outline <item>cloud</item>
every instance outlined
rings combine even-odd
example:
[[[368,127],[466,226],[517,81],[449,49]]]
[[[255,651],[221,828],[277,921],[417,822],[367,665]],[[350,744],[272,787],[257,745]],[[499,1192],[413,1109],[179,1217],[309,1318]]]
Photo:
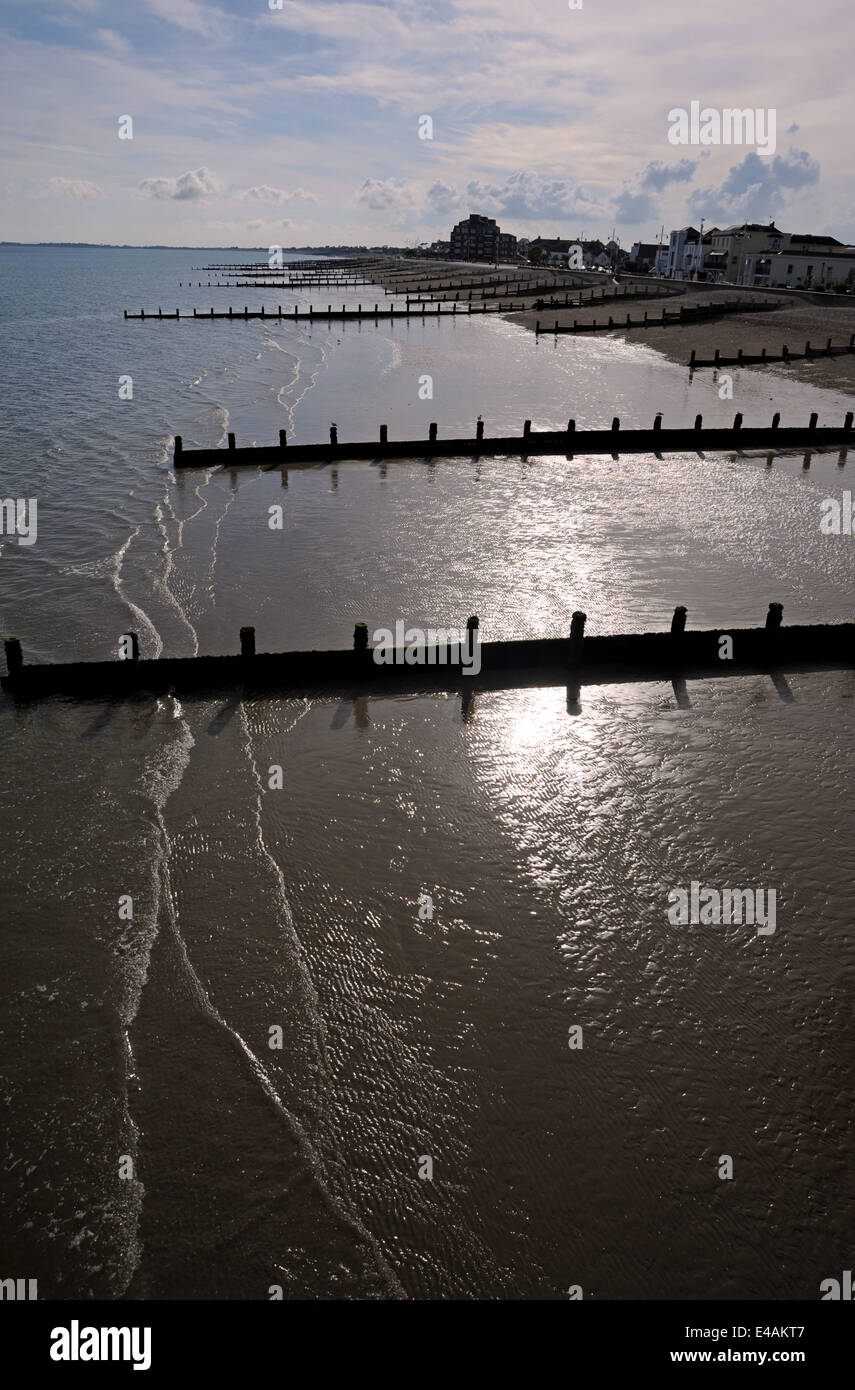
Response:
[[[227,22],[227,16],[219,9],[198,0],[144,0],[145,7],[159,18],[186,31],[199,34],[204,37],[213,37],[222,32]]]
[[[320,201],[315,194],[301,187],[290,190],[281,189],[266,185],[257,185],[243,191],[241,195],[246,200],[280,205],[286,202],[299,201],[316,204]]]
[[[820,175],[820,163],[805,152],[791,147],[786,156],[775,155],[772,159],[762,158],[751,150],[739,164],[731,167],[726,178],[718,187],[710,186],[694,190],[687,201],[691,211],[706,218],[756,221],[767,218],[777,209],[784,205],[790,192],[818,183]]]
[[[699,160],[684,158],[671,163],[655,160],[651,161],[636,174],[625,180],[624,186],[614,199],[614,215],[621,225],[631,225],[652,221],[657,214],[659,202],[653,194],[661,194],[669,185],[692,180]]]
[[[460,208],[462,200],[456,188],[437,180],[426,191],[426,201],[428,206],[434,213],[442,215],[449,215]]]
[[[625,189],[614,199],[614,212],[617,222],[623,225],[628,225],[651,221],[654,217],[657,206],[656,200],[648,192]]]
[[[652,188],[660,192],[671,183],[690,181],[697,167],[697,161],[687,158],[683,158],[671,164],[666,164],[658,160],[650,162],[641,173],[638,180],[640,188]]]
[[[294,225],[291,219],[279,219],[275,224],[271,223],[269,224],[260,219],[253,219],[245,224],[247,229],[254,232],[261,230],[265,226],[275,226],[288,229]]]
[[[104,197],[104,190],[101,186],[85,180],[71,179],[60,177],[52,177],[47,184],[51,196],[79,200],[87,200]]]
[[[144,196],[162,200],[189,201],[205,201],[210,199],[221,191],[220,181],[214,173],[204,166],[194,171],[189,171],[175,178],[149,178],[141,180],[138,186],[140,193]]]
[[[594,201],[583,188],[564,179],[546,179],[535,173],[524,171],[510,173],[502,182],[485,182],[471,179],[466,186],[466,194],[471,204],[478,204],[478,211],[499,214],[507,218],[530,220],[561,218],[594,207]]]
[[[403,210],[412,206],[415,201],[415,195],[411,186],[402,181],[393,179],[381,180],[366,178],[356,194],[356,202],[372,211]]]
[[[99,28],[94,31],[94,37],[105,47],[117,55],[123,57],[129,54],[131,46],[127,38],[114,30],[107,28]]]

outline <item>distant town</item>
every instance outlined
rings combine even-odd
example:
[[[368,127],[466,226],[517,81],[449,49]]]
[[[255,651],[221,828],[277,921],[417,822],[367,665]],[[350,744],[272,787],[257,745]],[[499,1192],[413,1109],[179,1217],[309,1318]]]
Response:
[[[745,222],[722,228],[684,227],[661,234],[659,242],[635,242],[627,251],[615,240],[551,237],[522,238],[502,231],[494,219],[474,213],[454,226],[448,240],[425,244],[412,254],[472,262],[509,263],[524,262],[567,269],[576,267],[613,273],[620,270],[679,280],[774,288],[806,288],[855,294],[855,246],[843,244],[833,236],[781,231],[772,221],[766,224]]]

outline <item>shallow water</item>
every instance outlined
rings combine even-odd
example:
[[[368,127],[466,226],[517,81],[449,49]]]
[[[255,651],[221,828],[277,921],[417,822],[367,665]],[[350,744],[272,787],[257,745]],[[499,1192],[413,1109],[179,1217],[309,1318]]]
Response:
[[[845,1267],[851,1218],[852,896],[848,863],[853,674],[842,673],[690,682],[688,708],[665,683],[585,688],[577,714],[559,689],[480,694],[465,712],[456,697],[310,702],[269,698],[0,706],[4,756],[2,840],[7,899],[3,952],[4,1246],[11,1273],[38,1278],[41,1296],[264,1298],[277,1283],[287,1297],[561,1297],[575,1283],[593,1298],[817,1298],[819,1282]],[[484,637],[563,635],[580,606],[592,632],[666,628],[678,602],[696,626],[756,625],[773,599],[791,622],[852,619],[852,538],[819,533],[820,501],[849,485],[849,460],[788,458],[451,460],[279,471],[171,472],[171,434],[210,447],[234,430],[240,443],[322,439],[333,420],[341,438],[467,430],[480,412],[492,429],[623,422],[764,419],[837,421],[852,400],[762,373],[735,373],[733,401],[642,346],[534,337],[504,320],[385,326],[123,322],[120,308],[296,302],[291,291],[178,290],[209,252],[4,251],[3,496],[39,497],[38,543],[1,543],[0,614],[32,660],[105,658],[132,627],[146,655],[236,650],[239,625],[255,623],[260,649],[348,645],[354,622],[448,626],[478,612]],[[672,927],[667,891],[691,882],[777,890],[777,931],[763,938],[747,926]],[[120,375],[133,375],[134,400],[117,399]],[[718,1179],[720,1155],[733,1156],[733,1181]],[[123,894],[134,897],[133,921],[117,916]],[[271,505],[283,506],[283,530],[268,527]],[[567,1046],[572,1025],[583,1026],[582,1050]]]

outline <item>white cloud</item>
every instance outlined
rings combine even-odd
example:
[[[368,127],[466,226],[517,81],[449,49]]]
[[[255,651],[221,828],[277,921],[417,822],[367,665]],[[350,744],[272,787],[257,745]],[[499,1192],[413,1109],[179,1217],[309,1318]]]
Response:
[[[221,190],[221,182],[211,170],[203,167],[174,178],[163,177],[142,179],[137,186],[142,195],[162,200],[189,201],[206,201],[216,196]]]
[[[241,195],[245,200],[263,202],[278,205],[288,202],[299,201],[318,204],[319,200],[315,194],[301,187],[290,190],[276,188],[269,185],[256,185],[245,190]]]
[[[374,211],[399,210],[411,207],[415,201],[414,189],[405,182],[391,178],[384,180],[367,178],[358,190],[355,196],[358,204]]]
[[[120,57],[125,56],[130,52],[131,46],[127,38],[116,31],[108,28],[99,28],[94,31],[94,37],[106,48]]]
[[[87,180],[73,179],[58,176],[50,179],[48,183],[48,189],[52,196],[77,200],[87,200],[104,197],[104,190],[101,186]]]
[[[169,23],[186,31],[196,33],[204,37],[213,37],[223,34],[229,23],[229,18],[223,11],[207,3],[201,3],[197,0],[142,0],[146,8],[158,17]]]

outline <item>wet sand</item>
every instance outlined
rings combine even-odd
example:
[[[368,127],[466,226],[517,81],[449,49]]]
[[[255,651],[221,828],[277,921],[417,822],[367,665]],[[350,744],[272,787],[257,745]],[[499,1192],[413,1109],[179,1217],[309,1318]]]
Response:
[[[613,336],[650,346],[674,362],[688,367],[692,349],[700,359],[712,359],[717,348],[723,356],[734,356],[741,348],[746,355],[757,355],[765,347],[770,356],[779,356],[785,344],[792,352],[803,352],[807,340],[816,349],[823,348],[830,337],[834,346],[846,343],[855,331],[855,303],[825,302],[819,294],[810,301],[800,296],[776,296],[779,306],[764,312],[729,313],[705,322],[628,328],[617,322],[629,313],[636,319],[646,310],[652,320],[661,316],[663,308],[713,303],[717,297],[755,302],[770,298],[761,290],[734,286],[710,287],[701,285],[678,296],[605,300],[582,308],[535,308],[538,299],[548,299],[550,291],[541,290],[520,298],[514,308],[502,311],[505,317],[533,331],[539,319],[542,325],[601,322],[611,313],[616,320]],[[507,304],[500,286],[485,284],[483,295],[478,292],[482,283],[509,277],[511,281],[553,283],[555,296],[591,289],[608,293],[618,288],[610,276],[587,272],[563,272],[551,267],[478,265],[456,262],[414,264],[412,274],[403,274],[397,265],[378,275],[378,281],[402,297],[417,297],[423,287],[431,286],[431,300],[472,299],[473,303],[495,298]],[[772,364],[775,373],[827,389],[855,391],[855,354],[848,356]],[[621,280],[620,287],[646,288],[645,280]],[[648,287],[665,290],[670,281],[653,280]],[[758,366],[738,369],[764,372],[770,369]],[[445,290],[439,288],[445,280],[456,288]]]
[[[613,335],[654,348],[672,361],[688,366],[693,348],[698,358],[711,359],[718,348],[723,356],[734,356],[741,348],[745,354],[759,354],[764,346],[770,355],[780,354],[785,343],[792,351],[803,352],[806,340],[815,348],[823,347],[830,336],[834,345],[845,343],[855,330],[855,306],[814,303],[784,299],[781,307],[765,312],[732,313],[704,322],[627,329],[616,324]],[[599,305],[595,308],[538,311],[531,309],[507,316],[533,330],[537,320],[560,323],[601,321],[612,311],[616,320],[630,311],[635,319],[646,309],[651,318],[661,316],[662,308],[710,302],[714,295],[726,294],[721,289],[687,293],[676,300],[630,301],[625,310],[620,300],[613,307]],[[855,354],[848,356],[773,364],[773,370],[814,386],[855,392]],[[763,296],[754,292],[743,295],[748,301]],[[770,368],[759,367],[738,369],[765,372]],[[727,299],[740,295],[736,288],[726,295]]]

